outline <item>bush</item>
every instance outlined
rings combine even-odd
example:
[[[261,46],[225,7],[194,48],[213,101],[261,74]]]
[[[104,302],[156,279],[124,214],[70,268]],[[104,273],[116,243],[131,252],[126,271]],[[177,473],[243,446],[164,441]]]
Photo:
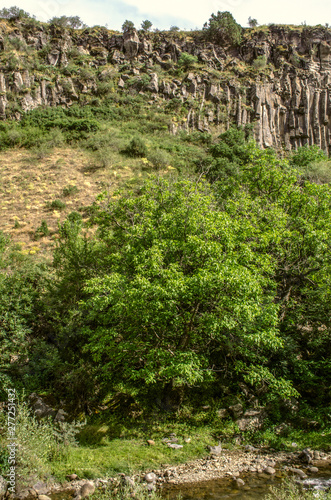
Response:
[[[185,52],[183,52],[180,56],[178,60],[178,64],[179,66],[184,68],[184,70],[187,70],[191,68],[197,63],[198,63],[198,59],[197,57]]]
[[[148,154],[147,158],[149,162],[151,162],[156,169],[163,169],[170,165],[171,161],[171,156],[165,151],[161,149],[157,148],[157,149],[153,150]]]
[[[237,23],[230,12],[226,11],[222,12],[218,11],[216,15],[212,14],[210,19],[209,19],[208,23],[205,23],[203,29],[205,33],[207,39],[219,43],[229,43],[232,45],[239,45],[241,41],[241,34],[242,30],[241,26]]]
[[[63,196],[67,197],[75,194],[79,191],[76,185],[69,185],[63,188]]]
[[[307,167],[310,163],[318,161],[327,160],[327,155],[316,145],[307,145],[298,148],[290,157],[289,161],[292,166],[301,167]]]
[[[146,157],[147,155],[147,147],[143,140],[139,137],[133,137],[130,142],[129,144],[124,151],[128,156],[135,157]]]
[[[47,202],[46,204],[46,208],[50,210],[63,210],[66,206],[66,204],[65,203],[58,199],[55,200],[51,202]]]
[[[252,66],[256,69],[261,69],[265,68],[266,64],[267,64],[267,60],[265,55],[260,55],[253,61]]]
[[[49,229],[46,221],[44,220],[42,220],[41,225],[39,228],[38,227],[35,234],[35,238],[37,239],[44,236],[48,236],[49,234]]]

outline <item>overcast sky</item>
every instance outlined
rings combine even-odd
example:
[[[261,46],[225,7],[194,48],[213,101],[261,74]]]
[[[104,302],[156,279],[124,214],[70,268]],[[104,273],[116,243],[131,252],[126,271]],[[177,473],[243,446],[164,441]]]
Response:
[[[120,30],[125,19],[133,21],[137,27],[140,27],[141,21],[147,19],[153,22],[154,27],[161,29],[167,29],[172,25],[178,26],[182,29],[200,29],[209,18],[211,14],[220,11],[230,11],[238,22],[243,26],[247,26],[248,17],[256,18],[259,24],[295,24],[299,25],[305,22],[309,25],[331,23],[331,0],[278,0],[274,1],[258,0],[128,0],[124,1],[117,0],[0,0],[0,8],[16,5],[34,15],[41,21],[46,21],[55,16],[68,15],[78,15],[88,26],[107,24],[110,29]]]

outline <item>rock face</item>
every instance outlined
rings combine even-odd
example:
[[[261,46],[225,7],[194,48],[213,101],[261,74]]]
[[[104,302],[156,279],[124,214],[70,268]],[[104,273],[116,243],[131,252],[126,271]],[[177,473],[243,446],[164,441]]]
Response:
[[[187,108],[187,115],[170,123],[170,133],[176,133],[181,130],[224,131],[232,124],[252,126],[256,142],[262,147],[285,147],[291,149],[308,144],[316,144],[329,153],[331,146],[331,30],[320,26],[316,28],[276,26],[252,30],[246,29],[240,48],[213,44],[204,40],[201,34],[174,35],[170,37],[163,33],[138,33],[135,29],[120,35],[99,26],[81,31],[67,30],[45,25],[29,28],[22,23],[14,24],[0,23],[0,59],[14,39],[35,52],[37,59],[48,67],[47,74],[28,63],[23,49],[18,53],[19,62],[4,63],[0,72],[0,118],[20,118],[23,112],[42,106],[58,106],[68,107],[77,102],[85,104],[101,94],[100,83],[111,81],[117,92],[140,92],[153,94],[155,105],[174,99]],[[175,79],[172,72],[167,73],[177,62],[183,52],[196,56],[201,64],[199,71],[191,69]],[[85,71],[72,69],[78,59]],[[56,69],[52,75],[51,66]]]

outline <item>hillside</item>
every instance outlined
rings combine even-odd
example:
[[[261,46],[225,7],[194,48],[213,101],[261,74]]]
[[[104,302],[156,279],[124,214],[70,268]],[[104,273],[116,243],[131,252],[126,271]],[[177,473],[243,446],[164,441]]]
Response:
[[[19,118],[23,112],[40,107],[50,106],[95,105],[117,95],[149,95],[151,108],[162,107],[171,111],[167,125],[173,134],[179,130],[222,131],[232,123],[239,125],[252,124],[257,142],[263,147],[273,146],[291,148],[314,143],[328,152],[330,127],[329,112],[329,86],[331,43],[331,30],[325,27],[265,26],[245,29],[239,46],[207,42],[202,32],[167,32],[151,33],[133,30],[120,34],[101,27],[88,28],[83,30],[65,29],[54,25],[40,24],[33,20],[19,21],[3,21],[0,26],[1,43],[0,114],[2,118]],[[190,60],[180,59],[184,53],[196,57]]]
[[[204,31],[147,32],[128,29],[122,34],[100,27],[74,29],[26,18],[0,21],[0,406],[17,407],[18,477],[22,483],[55,477],[62,480],[76,472],[82,479],[121,472],[125,474],[202,457],[220,441],[231,448],[239,443],[294,451],[292,444],[330,451],[331,355],[331,256],[330,79],[331,31],[328,27],[264,26],[240,30],[241,41],[228,36],[211,41]],[[0,474],[7,474],[8,453],[5,415],[0,414]],[[19,398],[29,403],[30,412]]]

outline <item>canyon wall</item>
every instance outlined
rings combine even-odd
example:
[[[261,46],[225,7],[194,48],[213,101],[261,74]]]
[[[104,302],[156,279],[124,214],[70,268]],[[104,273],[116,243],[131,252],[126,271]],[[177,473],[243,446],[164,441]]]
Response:
[[[75,103],[89,104],[103,98],[104,92],[139,94],[143,93],[149,96],[151,106],[173,105],[174,115],[169,124],[170,133],[176,133],[180,130],[223,131],[233,123],[240,125],[251,124],[257,143],[263,147],[284,147],[290,149],[307,144],[316,144],[329,153],[331,146],[331,30],[325,27],[302,27],[271,26],[245,30],[240,47],[223,46],[205,41],[201,32],[173,33],[143,33],[133,30],[123,35],[98,27],[81,30],[66,30],[50,25],[15,23],[0,21],[0,119],[20,118],[24,112],[38,107],[55,106],[69,107]],[[178,73],[178,62],[184,52],[196,57],[196,62]],[[181,106],[181,113],[174,112]]]

